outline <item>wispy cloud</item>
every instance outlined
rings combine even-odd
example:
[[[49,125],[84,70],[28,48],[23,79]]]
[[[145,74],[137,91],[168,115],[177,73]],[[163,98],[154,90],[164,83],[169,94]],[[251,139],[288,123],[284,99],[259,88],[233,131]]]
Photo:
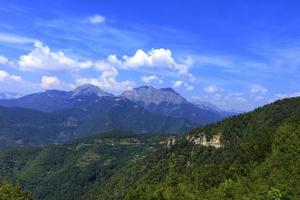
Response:
[[[16,35],[5,33],[0,32],[0,44],[1,42],[4,43],[11,43],[22,44],[33,43],[37,41],[37,40],[30,38],[22,36]]]

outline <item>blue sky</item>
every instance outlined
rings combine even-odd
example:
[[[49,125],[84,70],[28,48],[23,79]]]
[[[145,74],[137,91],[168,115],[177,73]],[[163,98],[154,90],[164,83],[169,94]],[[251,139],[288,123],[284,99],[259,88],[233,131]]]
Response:
[[[88,83],[96,84],[104,90],[118,94],[124,90],[143,85],[151,85],[155,87],[171,87],[190,100],[208,101],[224,109],[248,110],[281,98],[300,95],[300,24],[299,1],[285,0],[263,0],[191,1],[148,1],[144,4],[140,1],[92,0],[54,1],[42,0],[22,1],[0,1],[0,91],[20,92],[24,94],[51,89],[64,89],[69,90],[81,84]]]

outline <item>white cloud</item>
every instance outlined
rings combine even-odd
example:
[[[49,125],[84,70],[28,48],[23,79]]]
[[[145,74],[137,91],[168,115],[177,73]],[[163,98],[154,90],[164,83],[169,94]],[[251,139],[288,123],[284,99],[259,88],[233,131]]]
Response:
[[[61,82],[57,77],[53,76],[48,76],[44,75],[43,77],[42,75],[40,86],[43,88],[51,88],[59,86]]]
[[[183,81],[179,80],[173,82],[173,87],[179,87],[183,85]]]
[[[263,93],[263,94],[268,92],[268,89],[260,85],[255,84],[251,86],[251,93]]]
[[[128,56],[126,55],[121,58],[123,59],[118,59],[116,55],[111,55],[105,60],[100,61],[97,63],[101,63],[101,67],[113,66],[122,69],[133,69],[141,68],[164,69],[169,69],[177,71],[180,75],[182,75],[187,76],[191,81],[195,80],[195,78],[189,71],[189,70],[190,65],[188,64],[193,62],[178,63],[175,60],[172,56],[172,54],[171,50],[162,48],[160,49],[152,49],[148,52],[146,52],[140,49],[136,51],[136,53],[132,56]]]
[[[45,46],[41,43],[39,42],[35,42],[34,45],[34,49],[29,53],[25,55],[20,56],[18,63],[20,67],[21,70],[28,71],[40,70],[51,71],[55,71],[74,70],[90,68],[93,64],[93,62],[91,61],[87,61],[81,62],[75,59],[69,57],[65,55],[62,51],[54,52],[47,46]]]
[[[118,77],[118,72],[116,68],[112,67],[113,68],[106,69],[103,71],[99,78],[79,78],[76,80],[76,84],[79,85],[85,84],[87,83],[99,86],[100,88],[110,90],[116,91],[120,91],[125,90],[132,89],[134,85],[134,82],[128,80],[119,82],[119,81],[116,80],[117,75]]]
[[[1,33],[0,31],[0,42],[9,43],[21,44],[32,43],[36,42],[38,40],[36,40],[29,38],[21,36],[15,35],[5,33]]]
[[[182,87],[183,87],[187,90],[190,91],[194,89],[194,86],[190,85],[189,84],[185,82],[180,80],[175,80],[177,81],[173,81],[173,87],[177,88]]]
[[[8,58],[7,58],[4,56],[0,55],[0,64],[5,64],[9,61]]]
[[[210,85],[204,88],[204,90],[205,92],[210,93],[214,93],[218,91],[220,89],[215,85]]]
[[[163,83],[163,80],[158,77],[155,75],[151,75],[147,76],[142,76],[141,79],[143,82],[148,84],[155,81],[156,82],[160,84]]]
[[[0,80],[2,81],[8,77],[9,77],[9,73],[5,72],[7,71],[0,70]]]
[[[106,20],[107,19],[103,16],[96,14],[94,15],[90,17],[89,16],[89,21],[93,24],[97,24],[104,23]]]
[[[20,81],[22,78],[20,76],[12,75],[7,72],[3,70],[0,70],[0,81]]]
[[[10,74],[10,79],[14,81],[21,81],[22,80],[21,76],[11,75]]]
[[[132,88],[135,82],[129,80],[119,81],[117,79],[119,72],[118,70],[129,70],[141,68],[144,69],[161,70],[165,71],[170,70],[177,72],[192,81],[196,79],[189,71],[189,66],[193,63],[191,59],[180,62],[176,61],[172,56],[171,50],[167,49],[151,49],[150,51],[146,52],[140,49],[136,51],[135,55],[129,56],[125,55],[120,59],[115,55],[110,55],[105,59],[96,61],[86,60],[80,60],[67,56],[61,51],[53,51],[48,46],[43,44],[40,42],[35,42],[34,47],[29,53],[20,56],[18,62],[15,63],[19,69],[23,71],[33,71],[56,72],[67,71],[80,72],[80,70],[92,68],[102,71],[98,78],[89,78],[82,75],[76,74],[76,84],[91,83],[99,86],[102,88],[110,90],[120,90]],[[160,84],[164,81],[159,77],[155,75],[145,76],[145,75],[140,78],[144,83],[156,82]],[[188,90],[193,90],[194,86],[190,85],[184,81],[181,86]],[[45,78],[44,84],[41,81],[40,86],[45,88],[50,87]]]

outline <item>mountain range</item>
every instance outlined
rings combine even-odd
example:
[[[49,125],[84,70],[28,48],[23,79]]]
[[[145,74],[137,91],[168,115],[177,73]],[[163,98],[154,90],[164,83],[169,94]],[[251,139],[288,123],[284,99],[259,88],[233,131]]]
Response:
[[[117,96],[104,91],[96,86],[87,84],[70,91],[50,90],[43,92],[26,95],[19,98],[11,99],[0,99],[0,146],[13,146],[42,145],[54,143],[62,143],[83,136],[105,131],[114,130],[124,130],[133,131],[137,133],[157,132],[164,133],[173,133],[177,134],[182,133],[196,126],[202,125],[218,121],[230,115],[231,114],[219,110],[202,108],[191,103],[176,92],[170,88],[157,89],[149,86],[144,86],[123,92],[121,95]]]

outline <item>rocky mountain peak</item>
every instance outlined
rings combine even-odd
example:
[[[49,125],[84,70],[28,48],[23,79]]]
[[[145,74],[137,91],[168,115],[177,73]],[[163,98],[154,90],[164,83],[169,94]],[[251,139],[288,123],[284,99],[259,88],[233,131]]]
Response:
[[[83,85],[82,85],[73,90],[72,93],[73,93],[72,96],[73,97],[85,95],[95,95],[100,97],[107,96],[113,96],[113,94],[106,92],[102,90],[97,86],[90,84],[85,84]]]
[[[134,89],[123,92],[120,96],[125,97],[133,101],[137,102],[141,102],[145,104],[145,105],[154,104],[166,103],[171,104],[179,104],[187,102],[187,100],[172,89],[170,88],[164,88],[158,89],[151,86],[140,86],[142,87],[134,88]]]

